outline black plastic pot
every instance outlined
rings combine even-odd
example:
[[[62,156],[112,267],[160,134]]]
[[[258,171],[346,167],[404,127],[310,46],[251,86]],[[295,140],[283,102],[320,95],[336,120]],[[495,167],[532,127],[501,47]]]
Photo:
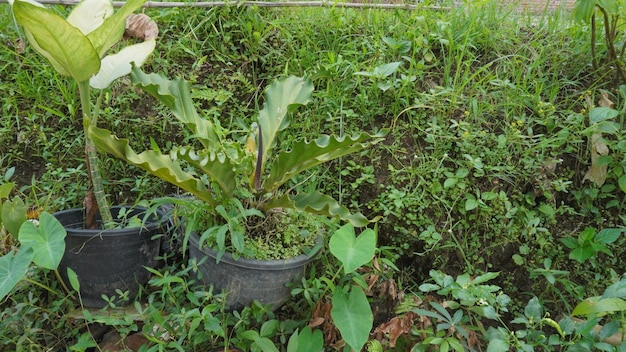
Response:
[[[290,290],[286,285],[294,281],[298,281],[303,277],[305,267],[319,252],[309,256],[303,254],[293,258],[282,260],[255,260],[243,258],[235,259],[228,253],[224,254],[218,263],[216,262],[217,252],[210,248],[199,248],[199,236],[193,232],[189,238],[189,246],[190,258],[198,261],[199,277],[205,285],[213,285],[214,292],[226,292],[226,304],[229,309],[237,310],[250,305],[255,299],[264,304],[271,305],[274,310],[283,305],[290,297]]]
[[[109,230],[96,230],[84,229],[84,209],[72,209],[52,214],[57,218],[67,231],[65,252],[58,269],[63,279],[68,286],[67,271],[68,266],[77,274],[80,285],[80,293],[82,301],[85,306],[99,308],[108,304],[101,296],[114,297],[118,296],[115,290],[128,291],[131,300],[137,296],[140,287],[147,282],[150,273],[144,267],[155,267],[158,262],[156,258],[159,254],[161,240],[160,237],[166,235],[169,219],[163,211],[153,214],[145,221],[143,227],[122,228]],[[147,209],[140,207],[134,207],[127,216],[137,216],[142,220]],[[122,207],[112,207],[111,210],[114,220]]]

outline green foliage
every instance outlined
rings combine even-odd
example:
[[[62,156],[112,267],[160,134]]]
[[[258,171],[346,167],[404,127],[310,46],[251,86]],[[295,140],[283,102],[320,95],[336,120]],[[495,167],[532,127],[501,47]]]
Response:
[[[370,297],[376,324],[390,317],[404,318],[414,309],[423,309],[439,317],[423,316],[432,324],[429,329],[419,325],[419,319],[402,321],[413,326],[390,347],[389,334],[367,344],[369,349],[397,351],[454,348],[456,339],[469,351],[467,339],[438,323],[460,326],[485,350],[609,350],[614,347],[597,340],[596,325],[603,324],[601,337],[618,330],[623,312],[610,310],[603,317],[578,315],[584,322],[568,317],[585,297],[601,297],[603,290],[621,279],[626,238],[622,235],[605,247],[613,256],[596,251],[584,261],[568,258],[573,249],[563,243],[574,240],[581,255],[601,243],[593,239],[579,247],[578,236],[587,229],[621,229],[626,223],[623,215],[626,173],[623,161],[626,149],[622,131],[625,94],[612,78],[622,64],[607,61],[610,53],[603,32],[605,23],[614,23],[616,50],[621,51],[621,9],[607,22],[597,4],[606,5],[614,2],[579,1],[576,6],[589,6],[596,19],[596,43],[591,45],[591,16],[583,22],[571,22],[569,13],[522,14],[495,1],[480,1],[443,11],[431,11],[421,6],[415,11],[389,11],[334,8],[260,8],[248,7],[145,9],[161,28],[158,47],[145,69],[185,78],[198,115],[219,133],[214,137],[242,144],[250,135],[266,86],[277,77],[309,76],[316,88],[307,104],[291,114],[290,127],[280,134],[277,146],[289,148],[302,139],[314,145],[319,134],[352,136],[359,131],[391,127],[393,132],[383,143],[324,164],[312,173],[300,173],[282,188],[300,191],[319,190],[371,219],[380,216],[378,239],[401,270],[395,280],[403,291],[435,296],[448,315],[428,303],[416,306],[417,296],[408,294],[403,304],[411,309],[381,312],[377,297]],[[80,206],[88,178],[83,158],[81,111],[75,83],[68,84],[29,44],[23,53],[13,39],[20,37],[7,5],[0,14],[0,90],[4,93],[0,123],[0,174],[15,166],[11,181],[26,203],[50,211],[71,205]],[[145,292],[148,306],[142,308],[143,327],[111,319],[106,322],[123,331],[137,328],[150,340],[149,350],[210,350],[224,345],[250,351],[256,337],[270,339],[277,349],[284,349],[297,328],[301,335],[315,303],[338,290],[347,296],[354,288],[368,286],[362,269],[346,274],[329,251],[320,264],[310,267],[306,278],[293,286],[294,300],[275,314],[256,304],[239,312],[224,312],[220,295],[197,288],[185,262],[171,253]],[[89,337],[66,316],[68,303],[48,270],[32,266],[27,278],[51,288],[52,292],[23,279],[0,304],[0,349],[66,350]],[[99,125],[128,140],[133,150],[157,149],[168,150],[188,144],[179,159],[187,171],[190,151],[203,148],[201,140],[187,139],[187,124],[171,118],[167,101],[156,102],[120,79],[104,92]],[[140,169],[113,158],[101,158],[112,202],[131,203],[142,198],[175,193],[175,189]],[[593,165],[606,170],[605,179],[584,177]],[[474,286],[471,280],[498,270],[500,275]],[[615,297],[608,297],[603,309],[617,307]],[[423,283],[440,287],[427,292],[418,290]],[[251,152],[245,162],[253,169],[255,159]],[[599,70],[589,65],[594,50]],[[614,105],[598,104],[604,94]],[[239,191],[247,189],[253,180],[245,179]],[[71,11],[57,6],[54,11],[63,15]],[[9,243],[3,253],[17,254]],[[434,280],[428,272],[442,270]],[[511,300],[498,302],[501,293]]]
[[[575,20],[591,25],[590,40],[591,56],[594,69],[599,72],[600,76],[604,75],[603,71],[614,71],[614,78],[621,83],[626,83],[626,75],[624,70],[623,61],[624,45],[620,44],[622,40],[620,38],[619,24],[623,21],[623,17],[626,13],[626,7],[622,1],[616,0],[577,0],[572,15]]]
[[[125,30],[127,17],[143,5],[145,0],[128,1],[117,12],[113,14],[113,3],[107,0],[86,0],[78,4],[65,20],[53,11],[34,1],[30,2],[17,0],[10,2],[16,21],[24,27],[26,36],[31,44],[41,55],[45,57],[59,74],[70,77],[78,84],[81,107],[86,125],[97,123],[101,99],[96,102],[92,110],[90,98],[90,86],[99,89],[108,88],[114,80],[129,73],[131,61],[140,66],[155,48],[156,38],[151,38],[143,43],[129,46],[115,54],[104,57],[108,51],[120,40]],[[114,226],[107,200],[105,196],[96,152],[89,138],[85,135],[85,151],[88,162],[91,183],[103,224],[107,227]]]
[[[129,140],[115,138],[109,131],[90,126],[88,134],[98,148],[143,169],[164,180],[190,193],[209,205],[208,212],[214,216],[228,222],[228,226],[214,227],[214,235],[219,251],[224,252],[227,233],[232,248],[238,253],[242,253],[245,247],[241,223],[248,217],[277,208],[288,209],[341,218],[361,227],[369,222],[362,214],[352,214],[334,199],[315,190],[293,194],[282,192],[279,188],[303,172],[321,164],[361,150],[381,141],[386,135],[385,130],[373,135],[362,133],[351,137],[322,135],[313,142],[303,141],[294,143],[290,150],[273,150],[278,147],[277,134],[289,126],[288,114],[299,106],[307,103],[314,88],[310,80],[291,76],[273,83],[266,88],[263,108],[259,111],[258,120],[241,138],[245,143],[219,137],[233,132],[220,128],[217,121],[212,122],[199,116],[194,107],[190,97],[189,84],[179,79],[172,81],[155,74],[148,75],[134,67],[133,76],[134,81],[172,109],[175,116],[188,128],[191,136],[196,137],[205,148],[197,151],[191,146],[176,147],[169,155],[163,154],[157,147],[138,154],[129,146]],[[227,208],[238,209],[242,216],[231,216]],[[248,207],[259,211],[241,212],[243,207]],[[189,165],[196,170],[185,170]],[[265,177],[264,169],[270,169]]]
[[[617,240],[624,231],[624,229],[604,229],[598,232],[594,229],[589,227],[579,233],[578,238],[562,238],[561,241],[565,246],[572,250],[569,255],[569,259],[574,259],[582,263],[600,252],[610,255],[613,255],[606,245],[613,243]]]

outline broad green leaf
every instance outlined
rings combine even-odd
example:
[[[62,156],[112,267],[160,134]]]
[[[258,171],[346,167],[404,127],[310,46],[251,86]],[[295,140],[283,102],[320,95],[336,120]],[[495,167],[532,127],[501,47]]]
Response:
[[[464,208],[465,208],[466,211],[470,211],[478,207],[479,206],[479,202],[478,201],[473,195],[469,194],[467,194],[466,197],[467,197]]]
[[[486,352],[508,352],[510,346],[508,341],[500,339],[494,339],[489,342]]]
[[[342,220],[347,221],[355,227],[367,226],[370,222],[377,221],[377,218],[370,221],[362,213],[352,213],[345,207],[340,205],[338,201],[331,197],[323,194],[318,191],[309,193],[299,193],[295,195],[285,194],[279,197],[272,197],[268,203],[262,205],[263,209],[281,208],[292,209],[296,209],[313,214],[322,215],[330,217],[336,217]]]
[[[275,319],[271,319],[263,323],[260,329],[259,334],[261,337],[270,337],[274,335],[278,329],[279,325],[279,321]]]
[[[468,308],[472,311],[484,317],[489,319],[496,320],[500,317],[499,316],[493,306],[475,306]]]
[[[391,75],[396,72],[402,63],[403,62],[391,62],[391,63],[380,65],[382,66],[377,66],[374,70],[375,74],[377,78],[382,78],[387,77]]]
[[[134,65],[131,71],[131,79],[132,83],[146,91],[170,109],[176,118],[186,126],[191,131],[192,135],[202,143],[206,148],[216,148],[220,145],[220,141],[215,132],[215,127],[209,119],[201,118],[198,114],[193,104],[191,97],[191,91],[190,84],[186,81],[180,78],[170,80],[159,74],[147,74]]]
[[[65,243],[66,231],[59,221],[52,215],[46,212],[41,212],[39,219],[39,227],[30,221],[24,222],[19,231],[19,242],[26,248],[32,248],[34,253],[33,261],[35,264],[48,269],[57,269],[65,250]]]
[[[499,272],[488,272],[477,277],[472,280],[472,284],[475,285],[481,284],[483,283],[491,280],[494,279],[499,276]]]
[[[69,280],[70,285],[74,291],[79,292],[80,292],[80,285],[77,274],[69,267],[67,269],[68,282]]]
[[[106,18],[104,22],[98,27],[87,35],[95,50],[98,54],[100,58],[104,57],[107,51],[114,45],[119,42],[123,35],[126,27],[126,18],[144,4],[146,0],[127,0],[121,8],[117,10],[114,14]]]
[[[626,299],[626,278],[624,278],[624,279],[609,286],[604,292],[602,296],[602,298],[614,298],[612,297]]]
[[[274,146],[277,133],[289,126],[288,113],[292,112],[298,106],[307,104],[314,89],[313,83],[308,79],[292,76],[290,76],[283,80],[275,81],[266,88],[265,93],[265,101],[262,108],[259,112],[258,123],[261,129],[262,142],[263,146],[260,153],[263,166],[269,157],[269,150]]]
[[[524,309],[524,314],[526,317],[535,321],[540,321],[540,320],[543,316],[543,307],[541,303],[537,297],[533,297],[527,304]]]
[[[356,351],[360,351],[368,339],[371,330],[373,326],[373,315],[369,303],[365,294],[361,288],[357,286],[353,286],[350,291],[349,297],[346,297],[343,291],[338,289],[333,292],[332,303],[331,316],[335,325],[348,345]]]
[[[100,57],[88,38],[77,28],[70,24],[51,10],[18,0],[13,4],[13,9],[17,22],[24,27],[27,37],[35,49],[50,61],[56,71],[63,75],[72,77],[79,82],[86,81],[100,69]]]
[[[570,259],[574,259],[580,262],[581,263],[593,256],[596,252],[589,246],[586,246],[582,247],[575,248],[570,252],[569,257]]]
[[[69,350],[72,351],[85,351],[92,347],[98,347],[92,336],[89,332],[86,332],[81,334],[74,345],[70,346],[69,345]]]
[[[599,122],[616,118],[619,114],[619,111],[611,108],[605,107],[595,107],[589,112],[589,116],[590,124],[595,124]]]
[[[376,67],[371,71],[361,71],[353,74],[358,75],[377,79],[381,79],[387,77],[391,75],[397,71],[402,62],[393,62],[381,65]]]
[[[258,348],[259,348],[264,352],[279,352],[279,351],[274,344],[269,338],[265,337],[260,337],[254,342]]]
[[[355,235],[355,228],[350,224],[346,224],[337,230],[332,236],[329,243],[329,247],[331,252],[343,265],[346,273],[350,273],[369,262],[373,259],[376,248],[376,233],[371,229],[367,229],[361,233],[357,238]]]
[[[295,142],[292,148],[287,151],[282,151],[271,165],[269,176],[263,182],[262,186],[266,193],[272,193],[282,185],[297,175],[304,171],[331,160],[362,150],[383,140],[387,134],[388,130],[384,130],[376,134],[372,135],[365,133],[358,134],[351,137],[344,136],[340,137],[325,135],[321,136],[314,141],[301,141]]]
[[[6,201],[2,203],[1,215],[2,223],[8,232],[13,235],[17,237],[19,230],[22,225],[27,219],[27,208],[23,201],[19,197],[15,197],[12,201]]]
[[[626,193],[626,173],[622,175],[621,175],[618,180],[619,188],[620,188],[622,192]]]
[[[595,235],[595,241],[599,243],[605,244],[609,244],[615,242],[620,236],[624,230],[625,229],[617,228],[608,228],[602,230]]]
[[[100,26],[101,26],[105,19],[111,16],[114,12],[113,3],[109,0],[83,0],[75,6],[72,9],[66,20],[69,23],[80,30],[84,35],[88,34]]]
[[[597,297],[592,297],[582,301],[575,307],[571,314],[573,315],[586,316],[590,316],[607,313],[615,312],[626,311],[626,301],[620,298],[603,298],[596,296]]]
[[[5,182],[7,183],[0,184],[0,201],[3,199],[8,199],[10,194],[10,193],[15,186],[15,183],[11,182]]]
[[[319,352],[323,350],[324,339],[321,330],[317,330],[313,331],[308,325],[299,333],[297,329],[290,338],[288,342],[287,348],[287,352]]]
[[[151,39],[138,44],[127,46],[122,49],[118,53],[106,56],[101,62],[101,67],[98,73],[90,79],[90,84],[93,88],[100,89],[107,89],[115,79],[129,74],[132,68],[131,63],[133,63],[137,66],[142,66],[150,55],[154,50],[156,46],[156,39]]]
[[[209,204],[216,205],[212,191],[208,189],[202,181],[184,170],[180,163],[169,156],[154,150],[150,150],[137,154],[131,148],[127,139],[119,139],[106,130],[89,125],[88,130],[88,137],[92,139],[95,146],[101,151],[107,152],[140,168],[147,171],[163,180],[179,187]],[[235,182],[232,168],[227,162],[223,162],[202,153],[197,153],[190,148],[181,148],[176,156],[183,158],[206,173],[218,182],[222,182],[221,186],[225,192],[232,192]]]
[[[17,284],[25,275],[31,262],[33,256],[33,252],[31,248],[23,248],[16,251],[10,252],[1,257],[0,258],[0,300],[2,300]]]

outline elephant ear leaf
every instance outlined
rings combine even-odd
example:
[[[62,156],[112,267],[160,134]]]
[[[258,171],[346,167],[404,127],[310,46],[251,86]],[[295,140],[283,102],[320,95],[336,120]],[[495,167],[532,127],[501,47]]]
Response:
[[[39,224],[37,225],[30,221],[24,222],[19,231],[19,241],[25,248],[29,247],[33,249],[34,253],[33,262],[42,267],[53,270],[57,268],[64,254],[66,231],[62,224],[51,214],[44,212],[39,216]]]
[[[33,252],[32,248],[23,248],[16,251],[10,252],[1,257],[0,258],[0,300],[3,300],[5,296],[9,293],[26,274],[30,265],[33,256]]]

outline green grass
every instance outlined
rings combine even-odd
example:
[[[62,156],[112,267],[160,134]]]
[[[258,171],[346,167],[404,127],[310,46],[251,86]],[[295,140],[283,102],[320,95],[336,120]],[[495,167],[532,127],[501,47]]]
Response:
[[[440,270],[454,277],[465,273],[475,276],[498,270],[501,274],[492,282],[513,299],[499,322],[485,320],[485,326],[501,325],[513,330],[510,320],[522,313],[528,301],[535,295],[552,317],[569,312],[581,299],[598,294],[625,272],[626,242],[624,234],[610,248],[612,256],[600,253],[582,264],[568,258],[569,251],[559,239],[576,236],[588,225],[597,229],[624,226],[625,198],[617,183],[625,150],[611,148],[612,168],[606,183],[600,187],[582,179],[590,164],[588,121],[589,101],[596,105],[602,91],[622,110],[625,98],[608,81],[596,80],[590,65],[587,27],[570,22],[567,12],[535,17],[497,6],[497,1],[481,1],[473,6],[441,11],[419,9],[415,11],[325,8],[230,8],[145,10],[161,27],[157,50],[143,69],[183,77],[193,83],[194,95],[205,115],[217,117],[223,126],[236,126],[258,108],[253,103],[270,80],[292,74],[310,77],[316,85],[313,101],[293,119],[291,138],[303,138],[320,133],[345,133],[391,127],[389,140],[357,156],[343,159],[315,172],[309,181],[320,185],[351,208],[382,219],[378,223],[382,257],[394,262],[401,270],[385,274],[410,296],[421,293],[419,285],[432,281],[430,270]],[[8,5],[3,5],[0,19],[0,90],[3,94],[0,121],[0,176],[15,166],[14,178],[29,201],[51,211],[81,204],[86,183],[75,89],[49,69],[46,63],[30,48],[19,54],[12,43],[20,36],[12,22]],[[282,310],[273,314],[257,306],[235,315],[222,311],[217,297],[194,289],[187,263],[176,256],[152,282],[143,297],[153,305],[144,312],[146,325],[106,321],[124,331],[142,330],[154,338],[153,346],[181,346],[185,350],[204,350],[227,342],[248,350],[251,343],[241,336],[246,329],[259,329],[264,322],[281,321],[271,338],[280,347],[295,328],[304,326],[311,316],[320,278],[338,264],[327,262],[312,269],[299,294]],[[0,319],[1,342],[8,348],[53,346],[63,349],[77,342],[81,325],[77,321],[65,325],[64,314],[71,306],[49,272],[33,271],[58,293],[33,298],[25,285],[0,305],[2,316],[20,314],[29,321],[28,330],[17,330],[12,320]],[[149,147],[148,135],[164,148],[182,141],[181,128],[149,96],[141,95],[122,79],[108,94],[108,108],[102,114],[102,125],[142,147]],[[114,202],[132,203],[176,192],[173,188],[119,161],[102,156],[109,194]],[[570,272],[552,283],[542,274],[548,258],[552,269]],[[479,341],[486,346],[486,332],[469,310]],[[410,349],[418,340],[408,335],[400,340],[397,351]],[[396,62],[400,64],[387,75],[374,75],[382,66]],[[173,337],[170,341],[150,330],[156,324]],[[66,339],[53,341],[42,330],[53,329]],[[621,133],[606,138],[616,147],[625,140]],[[393,306],[387,317],[400,316]]]

